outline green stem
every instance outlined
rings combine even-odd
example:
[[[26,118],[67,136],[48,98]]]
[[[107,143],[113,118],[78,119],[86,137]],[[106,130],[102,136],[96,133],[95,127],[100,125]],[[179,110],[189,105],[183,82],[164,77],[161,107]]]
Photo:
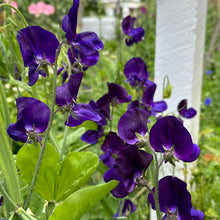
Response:
[[[6,191],[5,188],[4,188],[2,183],[0,183],[0,190],[4,198],[10,205],[13,209],[17,209],[18,207],[11,198]]]
[[[110,131],[112,131],[112,124],[114,111],[114,106],[112,102],[111,103],[111,108],[110,121]]]
[[[53,121],[54,117],[55,100],[56,94],[57,73],[57,66],[58,56],[60,51],[60,47],[59,47],[56,52],[55,66],[53,76],[53,80],[52,97],[52,101],[50,110],[51,110],[50,114],[50,118],[47,130],[46,131],[44,141],[41,149],[40,152],[36,167],[34,173],[30,187],[28,192],[27,197],[24,203],[24,206],[23,206],[25,210],[29,207],[31,197],[36,183],[40,168],[42,162],[46,147],[49,136]]]
[[[17,15],[18,14],[25,26],[26,28],[28,25],[24,17],[20,11],[16,8],[13,6],[9,4],[0,4],[0,7],[6,7],[4,6],[9,7],[16,11]]]
[[[8,127],[10,123],[10,115],[8,105],[6,98],[6,97],[3,85],[0,79],[0,93],[3,109],[4,107],[4,115],[5,119],[6,127]]]
[[[63,160],[64,155],[67,153],[66,144],[67,137],[69,132],[69,127],[67,126],[65,126],[64,131],[63,142],[60,156],[60,160]]]
[[[155,184],[154,182],[155,186],[155,191],[154,198],[156,210],[157,220],[161,220],[160,208],[159,201],[158,185],[159,177],[159,165],[156,153],[153,151],[152,151],[154,155],[155,161]]]
[[[76,150],[76,152],[79,152],[84,150],[94,145],[92,144],[88,144],[86,145],[85,145]]]

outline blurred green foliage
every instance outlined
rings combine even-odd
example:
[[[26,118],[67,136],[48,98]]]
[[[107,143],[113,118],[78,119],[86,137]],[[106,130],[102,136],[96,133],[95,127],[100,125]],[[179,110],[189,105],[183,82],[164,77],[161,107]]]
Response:
[[[199,144],[201,151],[201,153],[196,166],[192,173],[191,185],[194,190],[192,194],[193,202],[194,206],[204,212],[206,220],[216,220],[220,218],[220,187],[219,189],[220,181],[220,151],[219,147],[220,143],[220,89],[219,85],[220,79],[220,53],[219,49],[220,35],[219,31],[215,34],[215,29],[218,23],[220,16],[218,1],[208,1],[207,15],[206,32],[205,55],[204,65],[205,67],[203,76],[203,80],[201,104],[200,125]],[[212,102],[209,105],[205,102],[206,98],[211,98]]]

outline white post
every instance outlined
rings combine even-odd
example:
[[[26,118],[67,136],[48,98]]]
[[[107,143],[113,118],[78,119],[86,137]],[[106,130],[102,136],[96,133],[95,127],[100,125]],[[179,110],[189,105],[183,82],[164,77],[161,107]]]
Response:
[[[192,119],[186,119],[183,124],[188,128],[193,138],[193,142],[197,143],[198,139],[201,92],[203,69],[204,46],[205,32],[206,18],[207,0],[157,0],[157,13],[156,36],[155,76],[155,82],[157,83],[157,87],[155,100],[161,100],[163,85],[163,78],[167,75],[173,87],[173,91],[170,99],[167,99],[168,108],[168,112],[177,112],[177,104],[183,99],[188,99],[188,107],[194,107],[197,111],[197,116]],[[182,170],[184,164],[178,163],[176,167],[180,167],[175,173],[175,175],[184,180],[184,176]],[[166,175],[172,175],[172,167],[167,165],[160,177]],[[156,216],[152,213],[152,220],[156,219]]]
[[[203,68],[204,46],[205,33],[206,15],[207,0],[157,0],[157,13],[156,36],[156,47],[155,70],[155,80],[158,86],[156,93],[158,100],[162,97],[163,78],[166,74],[168,76],[173,87],[173,92],[171,98],[167,100],[169,111],[176,111],[178,102],[187,98],[189,107],[194,107],[197,111],[197,116],[193,119],[185,120],[186,125],[191,133],[195,142],[197,143],[199,127],[200,102]]]

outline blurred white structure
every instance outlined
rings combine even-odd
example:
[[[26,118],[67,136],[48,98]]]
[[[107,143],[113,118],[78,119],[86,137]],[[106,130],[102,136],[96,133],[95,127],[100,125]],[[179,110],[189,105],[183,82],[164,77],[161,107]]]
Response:
[[[206,20],[207,0],[157,0],[157,12],[156,35],[155,73],[155,82],[157,83],[156,100],[161,100],[163,89],[163,78],[167,75],[173,87],[173,91],[171,97],[167,100],[168,108],[168,112],[176,112],[178,103],[183,99],[188,99],[188,107],[194,107],[197,111],[197,116],[192,119],[185,119],[184,124],[191,133],[194,143],[197,143],[199,130],[200,105],[203,68],[204,48],[205,34]],[[184,164],[179,162],[175,171],[175,175],[184,180]],[[166,165],[160,174],[160,177],[173,174],[173,170],[172,166]],[[155,212],[152,211],[151,216],[152,220],[156,219]],[[187,167],[194,166],[191,162]],[[189,172],[187,176],[189,179]]]
[[[157,13],[156,34],[155,79],[157,86],[156,97],[161,100],[163,85],[163,79],[166,74],[169,77],[170,81],[173,86],[173,92],[171,98],[167,100],[169,111],[174,112],[176,111],[178,102],[187,98],[189,107],[194,107],[197,111],[197,116],[192,119],[186,119],[185,123],[192,135],[195,143],[198,139],[200,106],[201,90],[203,69],[204,47],[205,33],[207,0],[157,0]]]
[[[113,39],[115,38],[116,22],[116,15],[120,13],[121,13],[122,17],[126,17],[128,15],[134,10],[140,8],[143,4],[138,0],[101,0],[104,5],[106,13],[106,15],[101,17],[100,20],[97,16],[89,17],[83,17],[82,20],[82,26],[81,31],[92,31],[96,32],[99,36],[107,40]]]

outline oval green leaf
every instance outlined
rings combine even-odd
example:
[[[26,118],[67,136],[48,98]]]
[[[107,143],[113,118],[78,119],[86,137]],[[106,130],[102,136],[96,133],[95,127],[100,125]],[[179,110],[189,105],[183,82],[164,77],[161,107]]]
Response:
[[[114,180],[107,183],[102,184],[93,186],[90,186],[79,190],[72,194],[60,205],[56,207],[53,213],[50,217],[49,220],[58,220],[63,219],[74,220],[78,220],[106,195],[107,193],[117,186],[118,182]]]

